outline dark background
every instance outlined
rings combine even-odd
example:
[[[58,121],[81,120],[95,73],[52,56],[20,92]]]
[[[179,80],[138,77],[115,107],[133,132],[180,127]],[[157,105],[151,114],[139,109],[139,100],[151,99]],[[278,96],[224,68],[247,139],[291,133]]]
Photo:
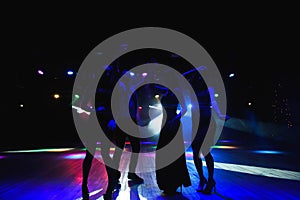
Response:
[[[170,28],[181,32],[194,39],[205,48],[217,65],[224,80],[228,101],[228,116],[247,119],[249,110],[255,114],[257,120],[274,123],[287,124],[289,120],[295,126],[299,125],[299,84],[297,70],[299,64],[298,57],[298,42],[297,17],[292,6],[278,6],[274,9],[259,6],[224,9],[220,11],[214,9],[208,10],[203,7],[198,7],[193,9],[177,8],[175,11],[171,5],[165,9],[161,9],[156,5],[144,9],[132,8],[127,10],[120,5],[120,9],[109,7],[96,7],[85,10],[84,8],[76,10],[55,8],[51,9],[46,7],[16,12],[16,18],[9,23],[8,38],[13,50],[9,51],[13,57],[12,62],[16,66],[16,84],[14,92],[16,93],[16,103],[13,108],[16,112],[17,120],[9,117],[14,131],[4,136],[0,143],[1,148],[18,148],[22,147],[79,144],[80,140],[77,135],[73,122],[71,106],[73,84],[76,76],[67,76],[66,71],[70,69],[76,72],[84,59],[91,50],[107,38],[120,32],[133,28],[151,26]],[[61,99],[55,100],[52,96],[55,91],[61,94]],[[274,105],[283,109],[284,113],[278,114],[274,109]],[[275,100],[282,102],[284,98],[288,101],[285,105],[274,104]],[[37,69],[42,69],[46,72],[44,76],[38,76]],[[279,97],[274,95],[276,88],[280,93]],[[236,73],[232,79],[228,77],[230,73]],[[275,114],[281,120],[274,122]],[[25,104],[24,108],[19,107],[20,103]],[[252,106],[248,106],[248,101],[252,101]]]

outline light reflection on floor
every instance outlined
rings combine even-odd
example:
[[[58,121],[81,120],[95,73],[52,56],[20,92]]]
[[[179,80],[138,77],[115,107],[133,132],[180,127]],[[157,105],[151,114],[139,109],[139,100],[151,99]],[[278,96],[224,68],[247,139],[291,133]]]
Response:
[[[300,172],[294,171],[262,167],[245,165],[237,164],[225,163],[219,162],[215,162],[215,168],[218,169],[226,170],[235,172],[244,173],[255,175],[270,177],[275,178],[293,180],[300,181]],[[75,154],[70,154],[64,157],[67,159],[83,159],[85,154],[83,153],[73,153]],[[186,154],[187,162],[194,164],[192,159],[193,157],[193,153],[189,151]],[[283,152],[263,151],[251,151],[254,153],[281,153]],[[155,156],[153,152],[149,152],[151,153],[145,153],[141,154],[142,156],[149,157],[153,157]],[[97,155],[97,159],[101,157],[101,155]],[[203,160],[203,166],[206,166],[206,164]],[[125,191],[122,192],[126,192],[126,189]]]
[[[92,197],[95,195],[96,195],[102,191],[103,189],[104,188],[100,188],[100,189],[90,192],[89,196]],[[75,199],[77,200],[81,200],[84,198],[81,197],[79,198]],[[99,200],[104,198],[102,197],[102,195],[99,199]]]
[[[26,150],[28,149],[22,150],[14,150],[4,151],[1,153],[28,153],[43,152],[64,152],[73,150],[75,148],[47,148],[45,149],[32,149]]]
[[[235,164],[227,162],[215,162],[215,169],[246,174],[254,175],[258,177],[269,177],[283,180],[300,181],[300,172],[296,171],[279,169],[277,168],[260,167],[260,166],[241,164]],[[13,157],[16,153],[22,153],[30,154],[40,152],[44,152],[48,154],[57,153],[60,159],[65,160],[80,160],[84,159],[85,153],[85,149],[67,148],[54,148],[52,149],[45,149],[27,150],[9,151],[5,151],[5,154],[1,155],[0,157],[3,161],[11,156]],[[244,155],[243,152],[248,154],[255,155],[260,155],[262,154],[268,156],[277,155],[279,154],[288,155],[287,152],[281,151],[274,151],[266,149],[252,150],[240,148],[241,147],[232,146],[237,148],[227,148],[231,146],[220,145],[216,150],[220,151],[233,152],[238,151]],[[144,200],[148,198],[144,197],[142,192],[138,192],[137,188],[129,187],[127,180],[123,180],[121,189],[118,194],[116,198],[118,200],[128,199],[136,195],[136,199]],[[103,192],[103,188],[93,190],[89,195],[95,199],[102,200],[101,191]],[[189,149],[186,153],[187,163],[191,165],[188,166],[194,167],[193,158],[193,154]],[[155,151],[147,153],[143,153],[144,159],[149,159],[149,157],[154,160],[155,155]],[[96,158],[101,159],[101,149],[99,148],[96,154]],[[150,142],[145,144],[150,148],[155,145]],[[126,151],[125,150],[125,155],[129,156],[130,152]],[[206,164],[203,160],[203,166],[206,167]],[[75,200],[80,200],[83,199],[79,197]],[[111,149],[112,154],[115,149]],[[154,161],[152,166],[154,168]],[[4,151],[0,152],[4,154]]]
[[[300,172],[286,170],[270,168],[261,167],[245,165],[233,164],[227,163],[215,162],[215,168],[218,169],[227,170],[237,172],[250,174],[270,177],[277,178],[293,180],[300,181]],[[48,149],[21,150],[4,151],[1,153],[24,153],[45,152],[65,152],[74,150],[74,148],[51,148],[53,149],[48,148]],[[63,156],[64,159],[83,159],[85,156],[85,152],[71,152]],[[252,153],[265,154],[284,154],[284,151],[261,150],[253,150]],[[186,151],[187,162],[193,163],[193,153],[190,151]],[[239,147],[231,146],[217,146],[217,145],[213,148],[224,149],[236,149]],[[149,153],[143,153],[140,155],[147,157],[154,157],[154,151]],[[98,153],[94,156],[98,159],[101,159],[101,153]],[[0,156],[0,159],[4,159],[6,156]],[[152,147],[152,143],[145,143]],[[114,150],[112,147],[111,151],[112,155]],[[203,165],[206,166],[205,162],[203,162]]]
[[[300,172],[286,170],[270,168],[261,167],[245,165],[235,164],[216,162],[215,163],[215,169],[219,169],[231,171],[235,172],[244,173],[261,176],[284,179],[300,181]],[[187,162],[192,163],[194,164],[193,160],[187,160]],[[203,166],[207,166],[205,162],[203,162]]]
[[[263,176],[275,178],[293,180],[300,181],[300,172],[285,170],[269,168],[253,166],[245,165],[233,164],[227,163],[215,162],[215,169],[227,170],[230,171],[249,174],[261,176]],[[134,190],[137,190],[137,188],[132,188],[128,186],[128,182],[126,181],[124,182],[123,182],[120,190],[117,195],[116,200],[119,200],[130,199],[137,194],[136,199],[142,200],[146,200],[148,198],[143,197],[141,193]],[[92,196],[100,192],[103,189],[99,190],[98,190],[91,192],[90,196]],[[186,163],[190,163],[194,165],[193,160],[188,159]],[[102,196],[97,199],[98,200],[103,200]],[[203,162],[203,166],[207,166],[205,162]],[[80,199],[76,199],[76,200],[80,200],[83,198],[78,198]],[[189,155],[192,153],[188,153]]]

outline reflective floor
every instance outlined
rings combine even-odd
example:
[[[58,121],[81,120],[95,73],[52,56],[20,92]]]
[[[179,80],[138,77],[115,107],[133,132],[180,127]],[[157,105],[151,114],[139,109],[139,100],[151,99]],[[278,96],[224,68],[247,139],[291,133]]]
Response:
[[[152,199],[264,199],[300,199],[300,173],[299,154],[295,151],[284,147],[279,144],[273,143],[259,139],[252,139],[245,135],[238,134],[234,137],[229,135],[234,131],[226,128],[227,133],[222,136],[216,145],[211,151],[215,160],[215,167],[216,193],[209,195],[205,195],[196,191],[198,180],[198,176],[196,172],[192,158],[192,152],[188,148],[186,153],[187,163],[192,182],[192,186],[182,188],[182,192],[174,196],[164,196],[157,186],[154,171],[154,166],[155,152],[149,152],[139,157],[138,172],[143,172],[146,167],[148,172],[140,173],[140,176],[144,178],[145,182],[139,185],[135,185],[128,182],[127,175],[130,152],[126,147],[121,162],[120,169],[123,173],[120,179],[121,183],[121,189],[115,193],[115,199],[121,200],[132,199]],[[85,154],[83,147],[65,147],[67,148],[31,149],[21,150],[1,151],[0,156],[0,200],[50,199],[81,200],[82,162]],[[101,150],[99,147],[94,160],[89,181],[90,199],[103,199],[102,194],[105,192],[107,184],[107,177],[101,156]],[[155,144],[151,143],[142,143],[142,148],[155,148]]]

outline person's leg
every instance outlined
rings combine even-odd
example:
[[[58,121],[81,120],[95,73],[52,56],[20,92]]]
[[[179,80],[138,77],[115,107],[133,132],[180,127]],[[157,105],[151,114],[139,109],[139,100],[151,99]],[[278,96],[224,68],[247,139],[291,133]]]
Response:
[[[201,179],[205,178],[203,170],[203,167],[202,160],[199,154],[200,154],[200,148],[201,144],[197,143],[193,143],[192,146],[193,153],[193,157],[194,163],[200,179]]]
[[[208,173],[208,181],[206,185],[206,186],[202,192],[205,194],[211,194],[212,192],[212,190],[216,190],[216,183],[214,179],[214,161],[213,157],[211,153],[209,153],[204,157],[206,162]]]
[[[116,151],[114,152],[118,151],[116,146],[111,143],[112,144],[103,144],[101,148],[101,152],[105,166],[108,178],[108,183],[106,191],[104,195],[103,196],[104,200],[108,200],[107,199],[111,200],[113,192],[117,189],[119,189],[119,183],[120,173],[118,170],[118,163],[117,165],[114,159],[115,155],[111,159],[110,152],[110,148],[115,146]]]
[[[88,179],[90,171],[96,148],[96,145],[94,149],[95,149],[93,152],[91,152],[87,150],[86,151],[85,157],[82,164],[82,196],[84,200],[90,199],[89,198],[88,181]]]
[[[129,168],[129,172],[134,172],[136,171],[137,161],[138,163],[138,158],[140,150],[140,140],[137,138],[130,136],[128,136],[131,146],[132,152],[130,159]]]
[[[212,150],[210,149],[203,150],[207,152],[209,152],[204,155],[204,158],[207,166],[208,176],[208,181],[205,188],[204,187],[203,193],[206,194],[211,194],[213,189],[216,190],[216,186],[215,188],[216,183],[214,179],[214,160],[212,155],[210,151]],[[213,139],[215,134],[216,128],[216,122],[213,118],[211,122],[212,132],[210,133],[208,133],[211,138],[210,137],[210,141],[214,141]],[[211,147],[213,144],[212,142]]]
[[[213,157],[211,153],[209,153],[204,157],[206,162],[208,173],[208,181],[210,181],[214,180],[214,161]]]
[[[126,135],[123,131],[118,128],[117,127],[115,139],[116,141],[116,146],[115,151],[113,157],[113,161],[115,165],[115,169],[119,170],[118,169],[120,164],[120,162],[123,152],[123,150],[125,146],[126,139]]]
[[[207,182],[207,180],[204,175],[202,160],[199,154],[200,154],[200,150],[201,144],[200,142],[193,142],[192,145],[193,154],[193,158],[196,169],[199,176],[199,182],[198,186],[196,190],[198,191],[202,191],[203,190],[205,185]]]
[[[134,181],[143,182],[143,179],[136,174],[136,170],[138,161],[138,159],[140,151],[140,139],[132,136],[128,136],[129,140],[131,145],[132,151],[130,159],[129,167],[128,178],[134,180]]]
[[[88,177],[91,167],[94,156],[94,155],[87,150],[86,149],[86,154],[84,159],[83,162],[82,173],[83,177],[82,182],[83,185],[87,185],[88,181]]]
[[[118,189],[119,184],[118,184],[120,176],[120,172],[118,170],[118,164],[116,164],[115,159],[115,154],[117,150],[118,152],[116,137],[115,139],[116,129],[108,129],[106,130],[105,131],[106,137],[109,141],[103,142],[105,141],[102,137],[101,142],[101,152],[102,158],[104,162],[107,174],[108,180],[107,188],[103,196],[104,200],[113,198],[112,197],[113,192],[117,189]],[[113,158],[110,156],[111,148],[114,147],[116,148]],[[120,145],[121,141],[117,141],[120,142],[118,144]]]

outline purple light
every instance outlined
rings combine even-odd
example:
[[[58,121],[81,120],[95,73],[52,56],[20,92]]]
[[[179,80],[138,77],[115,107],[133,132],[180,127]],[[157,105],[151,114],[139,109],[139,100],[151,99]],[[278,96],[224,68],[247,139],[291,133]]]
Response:
[[[193,152],[186,152],[186,154],[185,154],[187,159],[193,158]]]
[[[143,75],[141,76],[146,77],[148,74],[146,72],[141,74]]]
[[[219,142],[226,143],[233,142],[233,140],[219,140]]]
[[[140,143],[144,144],[155,145],[158,143],[149,141],[144,141]]]
[[[6,157],[4,156],[0,156],[0,159],[4,159]]]
[[[43,75],[45,73],[41,70],[38,70],[38,74]]]

